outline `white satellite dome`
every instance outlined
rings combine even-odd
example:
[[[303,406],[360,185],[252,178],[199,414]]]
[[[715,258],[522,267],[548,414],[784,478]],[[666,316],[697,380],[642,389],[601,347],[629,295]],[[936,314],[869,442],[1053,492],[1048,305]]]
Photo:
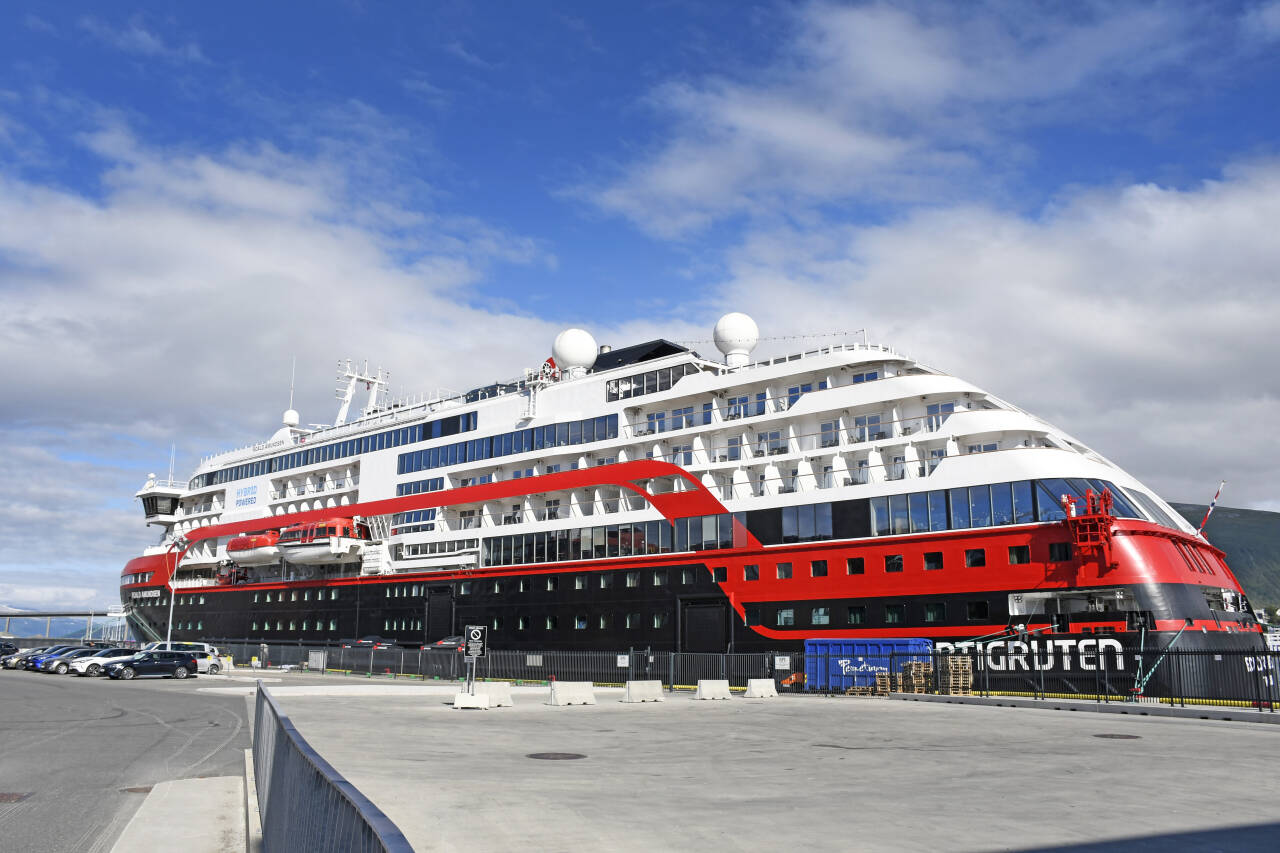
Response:
[[[586,331],[578,328],[570,328],[560,333],[553,343],[552,354],[557,367],[570,376],[580,376],[595,363],[598,350],[594,337]]]
[[[750,316],[739,312],[731,312],[721,317],[715,325],[713,335],[715,345],[726,358],[726,364],[732,368],[744,366],[748,361],[749,354],[757,345],[759,338],[758,326]]]
[[[283,414],[282,421],[284,426],[292,428],[298,426],[300,421],[299,413],[296,410],[290,409]]]

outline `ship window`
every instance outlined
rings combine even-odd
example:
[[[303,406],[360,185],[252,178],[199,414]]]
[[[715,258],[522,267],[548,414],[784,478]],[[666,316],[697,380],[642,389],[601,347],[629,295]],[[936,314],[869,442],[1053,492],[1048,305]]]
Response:
[[[929,518],[928,493],[912,493],[909,497],[909,507],[911,532],[929,532]]]
[[[545,579],[545,589],[548,591],[555,591],[558,586],[558,578],[554,576],[550,576]]]
[[[1030,563],[1029,545],[1018,545],[1016,546],[1009,546],[1008,551],[1008,556],[1010,565]]]
[[[290,600],[295,603],[298,599],[297,596],[297,592],[296,590],[291,592],[291,596]]]
[[[330,600],[337,600],[339,597],[339,590],[333,588],[330,592]]]
[[[987,486],[969,487],[969,498],[971,527],[977,527],[991,526],[992,521],[990,492]]]
[[[609,618],[608,614],[601,614],[598,616],[597,625],[598,629],[603,630],[607,630],[609,625]]]
[[[329,622],[329,631],[337,631],[337,620],[332,618]]]
[[[943,568],[943,556],[942,552],[925,552],[924,557],[924,570],[939,570]]]
[[[668,615],[664,612],[657,612],[652,615],[652,627],[655,629],[660,629],[666,626]]]
[[[258,630],[258,622],[254,620],[251,624],[251,630],[256,631]]]
[[[903,604],[886,604],[884,608],[884,620],[886,625],[895,625],[905,623],[905,616],[906,606]]]
[[[933,623],[945,621],[945,603],[940,602],[925,603],[924,610],[924,621],[928,623]]]
[[[888,508],[888,499],[884,496],[871,498],[870,505],[872,520],[872,528],[874,535],[881,536],[889,535],[891,531]]]
[[[967,549],[965,553],[965,565],[970,568],[977,567],[983,567],[986,565],[985,556],[985,549]]]
[[[1013,523],[1013,508],[1011,483],[1005,482],[990,485],[992,505],[992,517],[994,525],[1005,525]]]
[[[946,491],[932,491],[927,493],[928,497],[929,531],[944,531],[948,529],[947,497]]]
[[[898,573],[903,571],[903,555],[884,555],[884,565],[886,573]]]
[[[499,631],[502,626],[502,620],[500,616],[493,616],[491,623],[491,629],[494,631]]]
[[[587,618],[584,614],[575,615],[574,626],[574,630],[585,630],[587,627]]]
[[[815,560],[811,562],[811,577],[826,577],[828,574],[828,566],[826,560]]]
[[[652,580],[653,586],[666,586],[668,579],[666,570],[655,570],[653,573]]]
[[[603,573],[599,575],[599,589],[609,589],[612,585],[612,575],[608,573]]]
[[[522,615],[517,617],[517,630],[522,631],[526,630],[528,625],[528,617]]]
[[[631,572],[627,572],[625,576],[625,583],[627,588],[636,588],[639,584],[639,571],[633,571]]]
[[[971,601],[967,602],[967,618],[971,621],[980,621],[989,619],[989,602],[984,600],[979,601]]]
[[[951,528],[956,529],[970,528],[970,512],[968,496],[968,490],[963,487],[949,490],[951,517]]]
[[[903,494],[889,496],[889,512],[891,520],[893,534],[904,534],[910,532],[910,517],[908,496]]]
[[[790,608],[786,608],[777,610],[776,617],[776,626],[781,627],[789,627],[794,626],[794,609]]]
[[[866,607],[863,605],[852,605],[847,608],[847,624],[852,625],[860,625],[865,624],[866,618]]]
[[[727,567],[722,566],[713,568],[713,581],[717,583],[723,583],[727,582]]]
[[[761,609],[759,604],[744,604],[744,623],[748,626],[756,626],[761,624]]]
[[[458,591],[459,595],[467,595],[471,594],[472,588],[472,581],[464,581],[459,583]]]
[[[628,613],[625,617],[625,628],[630,629],[634,629],[639,627],[640,617],[639,613]]]
[[[558,617],[554,615],[547,615],[544,620],[544,628],[547,630],[555,630],[558,626]]]
[[[827,607],[814,607],[811,611],[811,624],[814,626],[825,626],[830,624],[830,609]]]
[[[864,574],[865,568],[865,562],[863,557],[852,557],[846,559],[847,574],[851,575],[858,574]]]
[[[1035,513],[1032,501],[1032,481],[1018,481],[1012,483],[1014,523],[1020,524],[1035,522]]]
[[[1051,542],[1049,545],[1049,561],[1054,562],[1061,562],[1071,560],[1071,543],[1067,542]]]
[[[744,565],[744,581],[757,581],[759,578],[759,565]]]
[[[574,584],[575,590],[582,590],[586,589],[586,575],[580,575],[575,575]]]
[[[788,562],[776,563],[776,573],[778,579],[790,579],[792,576],[792,564]]]

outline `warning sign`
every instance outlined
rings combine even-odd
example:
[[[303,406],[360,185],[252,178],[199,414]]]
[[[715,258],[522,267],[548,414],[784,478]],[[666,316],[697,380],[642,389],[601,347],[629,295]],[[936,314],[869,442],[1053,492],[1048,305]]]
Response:
[[[487,648],[487,626],[469,625],[465,627],[464,639],[465,643],[464,657],[475,658],[486,656]]]

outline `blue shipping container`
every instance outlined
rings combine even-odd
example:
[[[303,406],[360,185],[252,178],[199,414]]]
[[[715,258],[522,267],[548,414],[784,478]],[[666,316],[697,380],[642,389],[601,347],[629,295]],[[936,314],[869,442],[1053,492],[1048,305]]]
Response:
[[[811,639],[805,641],[805,669],[807,689],[842,691],[850,687],[874,687],[876,672],[901,672],[905,663],[912,660],[929,661],[933,648],[932,641],[925,639],[903,638],[874,640],[844,639]]]

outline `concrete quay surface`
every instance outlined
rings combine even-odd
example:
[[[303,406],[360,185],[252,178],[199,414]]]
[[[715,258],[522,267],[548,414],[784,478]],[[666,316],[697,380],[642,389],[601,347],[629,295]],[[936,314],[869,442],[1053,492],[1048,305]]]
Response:
[[[549,707],[546,688],[516,689],[514,708],[462,712],[449,707],[455,689],[441,686],[334,694],[267,685],[305,738],[398,825],[418,851],[736,850],[1074,851],[1250,851],[1280,849],[1280,728],[1268,725],[859,699],[783,696],[775,699],[698,702],[686,694],[669,695],[664,703],[621,704],[621,690],[598,689],[595,706]],[[538,760],[533,753],[579,753],[580,759]]]

